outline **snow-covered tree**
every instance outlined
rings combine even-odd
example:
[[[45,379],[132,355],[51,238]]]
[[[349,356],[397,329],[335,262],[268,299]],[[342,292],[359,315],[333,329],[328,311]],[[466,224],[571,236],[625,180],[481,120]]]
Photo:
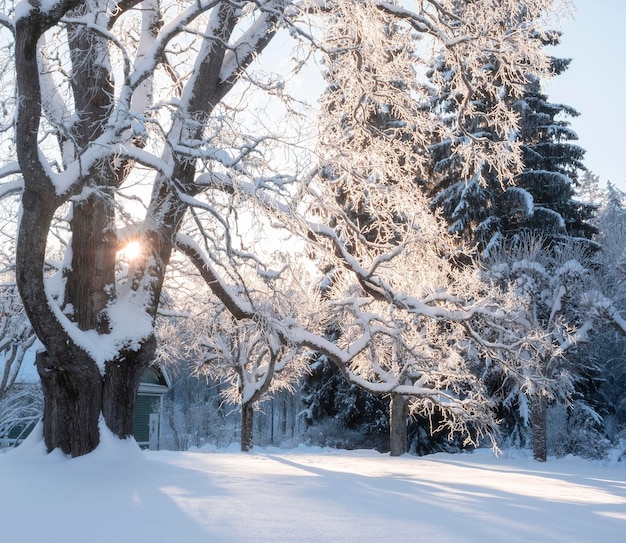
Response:
[[[335,268],[378,267],[377,258],[388,258],[412,280],[411,288],[394,276],[395,288],[417,291],[430,288],[456,293],[450,258],[454,251],[435,220],[426,210],[425,200],[414,182],[425,166],[424,139],[430,129],[448,130],[445,124],[436,125],[422,105],[425,89],[415,81],[415,62],[420,62],[413,34],[403,27],[371,14],[358,2],[335,12],[335,19],[328,29],[327,41],[334,45],[327,57],[329,88],[321,100],[326,116],[322,118],[321,154],[324,160],[319,177],[335,189],[335,199],[318,204],[315,208],[327,210],[329,217],[325,222],[337,226],[323,234],[334,240],[333,248],[344,261]],[[411,374],[413,366],[432,392],[458,388],[466,394],[476,384],[458,351],[463,333],[451,325],[443,336],[436,334],[440,323],[414,316],[411,325],[400,318],[393,324],[409,335],[414,352],[408,353],[382,341],[366,358],[375,366],[385,359],[384,371],[401,382],[404,372]],[[406,407],[410,394],[397,393],[399,388],[385,390],[390,397],[392,455],[406,451]],[[470,139],[467,146],[459,148],[459,161],[463,168],[471,168],[479,163],[486,164],[495,171],[503,167],[503,155],[491,154],[501,141],[494,136],[491,147]],[[386,296],[366,280],[358,281],[353,294],[378,299]],[[410,402],[422,408],[432,400],[429,416],[447,402],[443,398],[425,399],[423,389]],[[471,97],[474,92],[458,74],[451,76],[460,96]],[[501,118],[491,109],[485,108],[484,121],[497,132]],[[395,251],[422,261],[404,267],[405,263],[384,253]],[[337,341],[341,344],[349,319],[346,311],[339,320]],[[431,378],[438,373],[438,364],[452,378],[446,383]],[[483,89],[486,95],[499,90],[486,80]],[[511,84],[511,93],[516,96],[523,77]],[[363,20],[368,33],[360,32],[353,22]],[[336,293],[336,299],[345,299],[347,292]],[[441,352],[452,353],[447,364]]]
[[[253,320],[236,321],[222,308],[202,329],[196,348],[196,372],[227,383],[223,391],[225,401],[241,407],[241,450],[245,452],[253,449],[253,418],[256,405],[281,389],[293,390],[294,385],[306,369],[305,361],[283,346],[278,337],[272,337],[272,332],[264,329],[256,324]]]
[[[520,129],[519,137],[523,144],[523,154],[524,170],[513,180],[517,190],[524,191],[523,197],[529,206],[526,211],[520,205],[521,211],[509,215],[503,226],[504,235],[523,230],[534,231],[544,236],[549,242],[562,241],[568,238],[591,239],[596,231],[591,222],[597,209],[593,204],[582,201],[578,195],[580,173],[586,171],[583,164],[584,150],[574,143],[579,137],[572,130],[566,117],[576,117],[579,113],[572,108],[561,104],[550,103],[538,77],[529,82],[524,97],[515,104],[520,112]],[[568,68],[569,60],[552,59],[552,71],[555,77],[561,74]]]
[[[523,425],[530,425],[532,432],[532,446],[535,459],[545,461],[547,453],[546,444],[546,409],[549,401],[569,402],[574,395],[577,383],[584,376],[586,369],[575,355],[580,346],[589,340],[595,324],[602,322],[611,303],[600,291],[586,247],[579,244],[561,245],[556,252],[546,252],[543,238],[530,234],[517,236],[514,241],[495,247],[486,263],[486,276],[516,298],[519,310],[516,326],[499,332],[497,341],[502,340],[507,334],[514,333],[521,343],[521,349],[512,356],[507,356],[508,362],[497,367],[504,377],[496,386],[502,395],[501,402],[503,406],[517,410]]]
[[[24,358],[29,348],[33,345],[36,338],[27,318],[17,290],[15,279],[15,254],[14,250],[15,228],[11,213],[15,211],[15,202],[8,199],[0,202],[0,368],[0,399],[5,396],[16,380]]]
[[[503,238],[512,238],[522,231],[538,232],[548,243],[570,237],[591,239],[595,231],[590,222],[595,210],[593,205],[579,201],[576,196],[579,174],[584,168],[582,161],[585,151],[573,142],[579,138],[569,127],[567,117],[579,115],[574,109],[564,105],[550,103],[542,88],[542,80],[533,73],[527,74],[528,81],[521,97],[512,92],[506,80],[502,79],[499,64],[492,61],[485,69],[490,70],[501,91],[499,97],[479,94],[474,105],[476,111],[473,117],[465,116],[466,125],[457,125],[454,113],[465,106],[452,86],[445,84],[447,92],[442,95],[435,90],[434,101],[437,113],[457,129],[456,139],[446,138],[431,147],[434,164],[430,179],[425,182],[426,188],[433,197],[433,207],[441,211],[450,226],[450,230],[483,253]],[[519,117],[519,128],[510,136],[521,144],[523,169],[515,176],[502,176],[486,163],[469,178],[462,177],[462,164],[454,147],[469,137],[489,141],[497,137],[485,122],[482,112],[493,108],[501,101],[508,102]],[[446,80],[452,68],[440,61],[431,72],[433,81]],[[552,58],[550,75],[559,76],[567,67],[570,61]],[[542,44],[556,44],[560,40],[557,32],[532,37]]]
[[[597,185],[597,176],[590,178],[588,198],[596,198],[596,204],[602,203],[595,223],[599,231],[596,240],[600,248],[595,258],[599,273],[602,288],[612,300],[617,316],[623,315],[626,308],[626,195],[610,183],[601,194]],[[601,384],[593,396],[602,412],[607,432],[612,438],[626,423],[626,390],[624,378],[626,370],[626,341],[623,327],[616,324],[614,320],[608,319],[604,326],[598,330],[598,339],[589,348],[587,354],[601,369]]]
[[[11,432],[13,438],[22,438],[41,417],[43,407],[40,387],[35,384],[19,378],[22,367],[29,351],[37,340],[31,326],[18,293],[14,275],[15,267],[14,243],[15,229],[10,217],[14,202],[3,200],[0,204],[0,285],[0,438],[7,438]]]
[[[15,285],[0,285],[0,398],[2,398],[15,383],[24,358],[28,350],[34,343],[36,339],[29,322],[25,316],[23,307],[20,301]]]
[[[8,391],[0,397],[0,439],[5,439],[9,438],[11,443],[25,438],[32,429],[35,424],[41,419],[43,408],[43,401],[40,387],[35,383],[27,383],[22,382],[16,384]]]
[[[450,428],[490,424],[486,401],[461,385],[467,378],[455,354],[448,355],[452,373],[440,376],[429,364],[422,373],[420,356],[428,362],[435,350],[416,351],[411,343],[432,326],[424,318],[446,318],[460,326],[485,306],[423,285],[411,271],[439,230],[420,211],[424,204],[413,192],[413,178],[427,158],[416,151],[432,132],[432,118],[419,107],[419,85],[397,90],[390,82],[414,77],[415,57],[404,53],[419,33],[428,43],[424,50],[447,56],[447,64],[460,66],[451,79],[470,108],[478,79],[481,91],[495,95],[500,91],[483,71],[485,58],[496,59],[514,94],[521,96],[528,71],[539,74],[548,68],[547,58],[529,37],[539,31],[550,0],[429,1],[416,3],[334,1],[331,17],[339,10],[352,27],[339,39],[310,28],[324,26],[327,4],[270,0],[240,3],[228,1],[164,2],[152,0],[109,3],[102,0],[11,3],[3,2],[0,26],[14,54],[2,57],[9,84],[3,86],[2,135],[15,143],[17,160],[1,165],[0,195],[21,195],[16,257],[16,280],[26,313],[45,350],[38,354],[37,363],[45,400],[44,431],[46,445],[77,457],[98,446],[100,418],[117,437],[131,435],[135,393],[142,374],[154,358],[157,347],[154,324],[171,255],[182,231],[195,237],[207,285],[236,320],[252,320],[286,345],[313,348],[334,360],[347,377],[376,391],[421,397],[423,406],[447,403]],[[296,106],[283,79],[263,69],[264,56],[282,27],[300,41],[300,49],[343,52],[332,61],[352,74],[338,115],[344,118],[340,134],[329,130],[330,119],[320,124],[322,148],[336,145],[333,154],[321,153],[322,162],[350,174],[338,176],[347,195],[365,194],[379,233],[375,242],[368,241],[337,204],[330,177],[301,175],[305,139],[272,123],[246,116],[257,90],[289,114]],[[346,274],[328,311],[345,320],[342,345],[327,342],[311,320],[266,313],[247,284],[249,270],[269,283],[281,275],[281,268],[270,269],[249,237],[268,227],[301,234],[321,259],[333,258]],[[459,151],[467,172],[486,164],[502,175],[521,168],[521,148],[507,136],[518,127],[515,113],[501,105],[481,113],[499,136],[487,144],[470,139]],[[367,114],[373,103],[388,103],[400,124],[371,147],[372,133]],[[52,251],[51,224],[62,219],[71,235],[59,272],[50,278],[44,269]],[[399,26],[391,56],[385,50],[389,21]],[[121,251],[131,239],[140,242],[141,251],[133,257]],[[392,358],[365,357],[378,349]],[[362,58],[378,68],[373,72],[363,68]],[[402,371],[398,360],[412,360]]]
[[[579,186],[577,192],[578,196],[582,201],[595,206],[600,206],[603,204],[607,194],[606,190],[602,187],[599,176],[588,170],[586,170],[581,174],[579,181]]]
[[[15,274],[25,310],[45,350],[36,358],[45,397],[44,436],[49,450],[57,447],[74,456],[89,452],[99,443],[99,417],[121,438],[131,434],[135,396],[140,378],[154,356],[156,346],[153,325],[175,235],[189,207],[183,200],[208,188],[196,183],[206,161],[225,161],[233,167],[259,143],[255,141],[242,142],[237,154],[229,159],[213,146],[221,117],[219,105],[243,77],[252,62],[273,37],[289,3],[274,1],[239,5],[229,2],[127,2],[112,4],[98,0],[83,2],[61,0],[44,4],[3,2],[3,38],[14,45],[12,58],[4,57],[6,73],[15,73],[16,90],[5,86],[3,132],[14,138],[18,161],[3,164],[1,194],[22,194]],[[49,230],[59,213],[67,217],[72,236],[62,269],[51,287],[43,268],[50,255]],[[131,277],[118,275],[121,248],[132,238],[140,241],[142,250],[132,264]]]

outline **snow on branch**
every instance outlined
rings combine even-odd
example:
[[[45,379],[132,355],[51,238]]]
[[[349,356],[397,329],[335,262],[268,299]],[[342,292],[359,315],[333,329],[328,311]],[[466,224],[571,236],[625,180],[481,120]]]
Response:
[[[0,199],[12,195],[21,193],[24,187],[23,179],[19,179],[8,182],[0,184]],[[19,172],[19,166],[15,164],[10,165],[13,166],[17,166],[17,168],[12,167],[7,169],[8,171],[8,175],[12,175]]]
[[[199,0],[191,5],[173,19],[163,26],[153,43],[149,51],[145,52],[142,56],[142,58],[131,75],[128,83],[130,88],[134,89],[138,88],[142,81],[151,76],[154,72],[156,67],[162,60],[163,54],[170,41],[185,30],[186,25],[204,13],[222,3],[218,0]]]

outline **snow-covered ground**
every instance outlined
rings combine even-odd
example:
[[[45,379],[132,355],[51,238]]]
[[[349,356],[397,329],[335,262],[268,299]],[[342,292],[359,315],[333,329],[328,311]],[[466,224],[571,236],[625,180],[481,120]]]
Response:
[[[284,543],[307,542],[334,543],[450,542],[509,543],[513,542],[622,543],[626,540],[626,468],[620,463],[609,467],[574,458],[537,463],[520,455],[496,458],[487,450],[471,454],[392,458],[372,451],[341,451],[306,448],[289,451],[265,449],[245,454],[234,452],[141,452],[132,441],[121,442],[105,434],[102,445],[92,454],[71,461],[58,452],[45,456],[42,443],[33,438],[14,451],[0,455],[0,541],[15,543],[61,542],[74,543],[178,542],[183,543]]]

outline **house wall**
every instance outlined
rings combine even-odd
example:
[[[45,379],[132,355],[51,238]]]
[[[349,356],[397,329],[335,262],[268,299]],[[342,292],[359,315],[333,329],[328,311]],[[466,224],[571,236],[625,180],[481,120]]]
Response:
[[[140,393],[137,397],[134,420],[134,435],[135,439],[140,446],[148,446],[150,441],[149,428],[150,418],[150,414],[155,413],[160,413],[162,406],[162,394],[144,394]]]

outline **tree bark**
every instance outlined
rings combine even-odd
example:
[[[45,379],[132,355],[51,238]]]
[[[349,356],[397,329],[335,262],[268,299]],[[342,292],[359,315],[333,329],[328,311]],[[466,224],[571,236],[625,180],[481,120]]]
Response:
[[[253,422],[254,410],[252,401],[242,405],[241,410],[241,452],[249,452],[253,447]]]
[[[156,338],[152,335],[140,345],[140,349],[122,351],[116,359],[106,363],[103,381],[102,406],[102,412],[108,428],[117,436],[123,439],[133,435],[134,413],[137,393],[141,379],[154,357],[157,345]]]
[[[533,457],[537,461],[545,462],[547,459],[547,420],[546,416],[547,408],[547,398],[543,395],[533,395],[531,398],[531,418],[532,440]]]
[[[66,293],[66,302],[73,307],[73,318],[82,330],[95,330],[101,334],[109,333],[109,323],[105,311],[107,304],[115,299],[115,265],[118,243],[115,228],[113,207],[111,197],[102,192],[100,194],[74,204],[71,225],[72,232],[71,251],[72,257],[71,270],[68,274]]]
[[[76,457],[90,452],[98,445],[100,437],[98,423],[101,411],[102,385],[102,377],[96,365],[85,353],[68,348],[66,360],[60,360],[42,351],[36,357],[37,368],[41,381],[44,398],[43,434],[48,451],[59,448],[66,454]]]
[[[404,396],[397,394],[391,394],[390,403],[390,456],[399,456],[406,453],[408,449],[407,444],[407,430],[408,402]]]

